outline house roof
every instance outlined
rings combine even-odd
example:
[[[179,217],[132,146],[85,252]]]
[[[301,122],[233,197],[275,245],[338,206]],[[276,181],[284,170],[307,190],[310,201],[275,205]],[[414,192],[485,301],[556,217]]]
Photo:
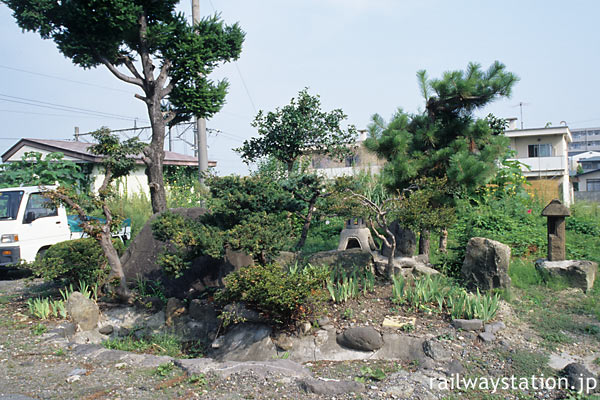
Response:
[[[587,158],[581,159],[579,161],[580,163],[587,162],[593,162],[600,161],[600,156],[596,156],[594,157]]]
[[[2,155],[2,161],[7,162],[17,151],[26,146],[32,147],[51,152],[61,152],[67,156],[74,157],[84,162],[99,163],[103,157],[90,153],[88,148],[94,144],[90,143],[75,141],[54,140],[44,139],[36,139],[22,138]],[[197,158],[175,152],[165,151],[164,165],[171,165],[194,166],[198,164]],[[143,163],[141,153],[135,157],[138,164]],[[208,161],[209,167],[216,167],[216,161]]]
[[[573,177],[577,178],[581,176],[587,175],[589,174],[596,173],[600,172],[600,169],[596,169],[588,171],[578,174],[577,174]]]
[[[562,126],[558,127],[538,128],[525,129],[507,130],[504,133],[505,136],[513,138],[519,137],[536,136],[564,135],[567,137],[567,142],[572,142],[572,138],[570,130],[567,126]]]

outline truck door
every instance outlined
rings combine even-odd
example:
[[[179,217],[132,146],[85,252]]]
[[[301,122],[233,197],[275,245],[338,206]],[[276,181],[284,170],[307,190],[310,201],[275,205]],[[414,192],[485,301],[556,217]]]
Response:
[[[49,200],[40,193],[33,193],[29,195],[23,217],[22,234],[20,234],[21,258],[31,262],[34,259],[40,249],[62,241],[68,240],[70,238],[65,209],[62,207],[58,208]]]

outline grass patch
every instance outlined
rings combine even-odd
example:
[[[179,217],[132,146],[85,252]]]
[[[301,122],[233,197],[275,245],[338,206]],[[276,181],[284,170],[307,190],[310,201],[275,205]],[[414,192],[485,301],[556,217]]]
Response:
[[[166,333],[162,333],[143,338],[137,338],[131,335],[123,338],[109,339],[103,342],[103,347],[110,349],[129,351],[139,353],[149,353],[157,355],[164,355],[174,357],[182,356],[182,341],[175,335]]]

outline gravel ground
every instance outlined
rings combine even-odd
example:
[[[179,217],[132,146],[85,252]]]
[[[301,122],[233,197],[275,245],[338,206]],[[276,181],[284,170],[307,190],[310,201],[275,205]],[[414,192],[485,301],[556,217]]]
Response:
[[[43,294],[50,287],[37,281],[22,280],[0,281],[0,399],[195,399],[354,399],[519,398],[565,398],[565,392],[505,392],[490,397],[489,392],[438,392],[425,390],[424,382],[432,377],[440,377],[449,372],[448,367],[437,363],[422,365],[392,361],[315,362],[303,364],[320,383],[332,381],[334,386],[343,386],[345,382],[353,382],[362,376],[364,392],[321,395],[305,392],[296,378],[271,373],[261,376],[247,371],[221,378],[213,373],[191,377],[175,365],[154,360],[146,365],[123,362],[114,357],[86,358],[75,348],[46,341],[43,330],[51,330],[60,322],[34,320],[29,316],[26,299]],[[440,337],[454,361],[458,361],[466,374],[500,376],[515,368],[514,360],[520,352],[535,350],[536,337],[512,315],[510,307],[505,306],[500,314],[510,328],[498,334],[499,340],[493,344],[482,344],[473,333],[454,332],[447,322],[428,316],[420,316],[416,332],[431,337]],[[374,324],[373,316],[383,315],[391,305],[386,303],[383,311],[374,311],[378,300],[373,296],[372,302],[356,303],[356,318],[341,319],[342,309],[332,316],[338,326],[352,325],[356,322]],[[383,379],[379,381],[364,375],[367,367],[372,371],[383,370]]]

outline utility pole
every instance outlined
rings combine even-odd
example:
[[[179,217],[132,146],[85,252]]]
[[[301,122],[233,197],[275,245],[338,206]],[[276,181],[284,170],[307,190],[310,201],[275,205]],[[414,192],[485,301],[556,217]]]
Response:
[[[75,141],[79,141],[79,127],[75,126],[74,129],[74,133]]]
[[[196,131],[197,139],[196,141],[197,147],[199,182],[204,183],[203,174],[208,171],[207,139],[206,134],[206,120],[203,118],[196,118]],[[192,19],[194,24],[200,23],[200,11],[199,0],[192,0]]]

